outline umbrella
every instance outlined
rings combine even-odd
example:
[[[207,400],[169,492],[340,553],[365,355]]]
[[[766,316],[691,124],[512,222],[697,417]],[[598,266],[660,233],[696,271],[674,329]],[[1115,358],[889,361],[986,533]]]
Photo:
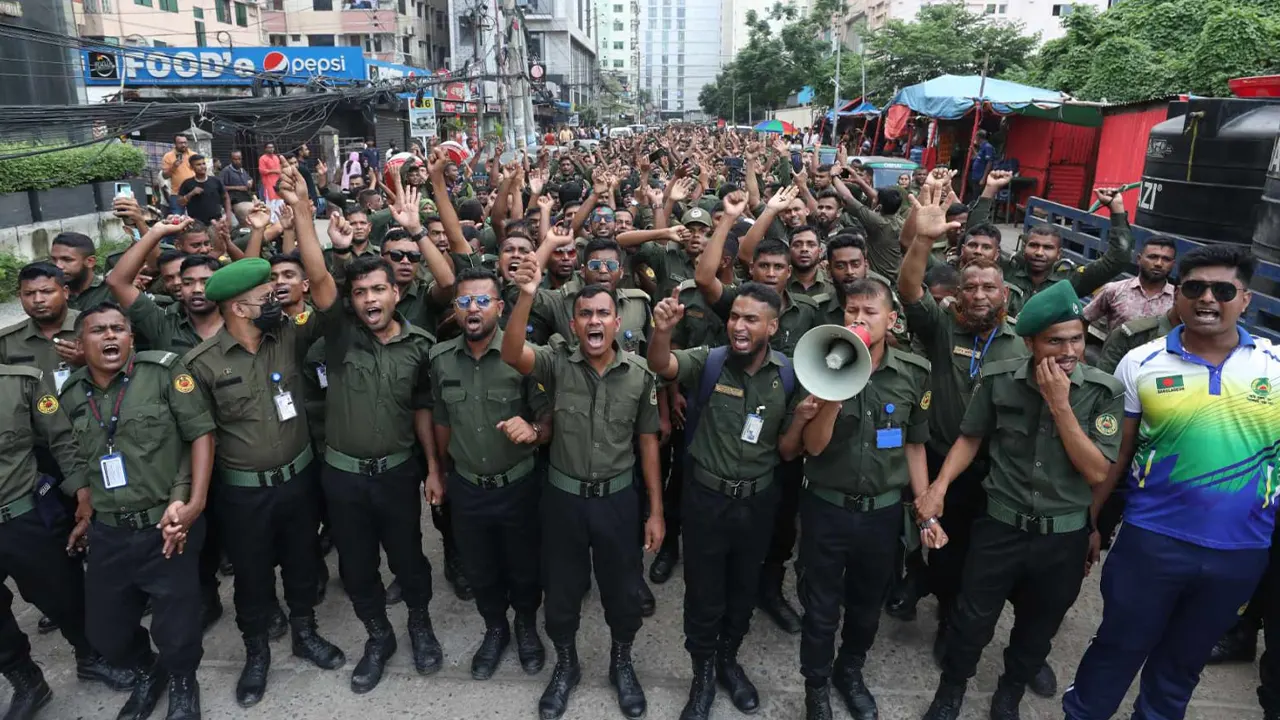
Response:
[[[795,134],[798,132],[795,126],[787,122],[775,119],[763,121],[754,126],[753,130],[764,132],[770,132],[786,134]]]

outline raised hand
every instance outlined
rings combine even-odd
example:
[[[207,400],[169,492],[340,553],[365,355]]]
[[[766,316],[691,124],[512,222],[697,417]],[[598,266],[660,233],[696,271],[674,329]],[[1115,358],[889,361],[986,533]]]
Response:
[[[792,201],[797,197],[799,191],[797,187],[793,185],[789,185],[778,190],[774,195],[767,203],[767,208],[776,212],[781,212],[787,209]]]
[[[655,330],[662,332],[669,332],[675,328],[684,315],[685,306],[676,299],[671,297],[662,299],[653,309],[653,318]]]
[[[417,187],[410,186],[402,192],[397,202],[390,209],[394,220],[411,235],[418,233],[422,228],[419,207],[420,192]]]
[[[330,214],[330,221],[328,227],[328,234],[332,246],[336,249],[342,249],[351,247],[354,239],[354,232],[351,226],[339,211],[335,210]]]
[[[515,272],[512,279],[523,294],[531,296],[535,295],[541,282],[542,274],[540,264],[535,254],[528,254],[522,258],[519,266]],[[550,237],[554,237],[554,231]]]
[[[268,206],[260,200],[255,202],[246,219],[249,225],[256,230],[264,230],[271,224],[271,212]]]
[[[1095,189],[1095,193],[1101,203],[1109,209],[1112,214],[1124,213],[1124,207],[1123,198],[1120,188],[1108,187],[1110,188],[1099,188]]]

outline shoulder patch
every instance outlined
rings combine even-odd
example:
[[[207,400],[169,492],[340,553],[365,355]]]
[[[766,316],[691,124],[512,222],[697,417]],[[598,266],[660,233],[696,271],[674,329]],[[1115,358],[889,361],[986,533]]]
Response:
[[[303,311],[294,317],[294,321],[295,325],[301,326],[306,324],[309,320],[311,315],[311,311],[307,310]]]
[[[141,362],[158,364],[167,367],[171,367],[179,358],[176,353],[164,351],[141,351],[136,354],[136,360]]]
[[[195,382],[191,375],[184,373],[174,378],[174,389],[183,394],[188,394],[194,391],[195,387]]]
[[[48,415],[54,414],[59,408],[58,400],[51,394],[46,394],[39,398],[36,405],[37,409],[41,414]]]
[[[1100,435],[1108,437],[1113,436],[1119,431],[1119,423],[1116,417],[1110,413],[1104,413],[1095,419],[1095,428]]]
[[[27,376],[39,381],[43,379],[43,372],[39,369],[34,367],[23,365],[10,365],[0,364],[0,375]]]

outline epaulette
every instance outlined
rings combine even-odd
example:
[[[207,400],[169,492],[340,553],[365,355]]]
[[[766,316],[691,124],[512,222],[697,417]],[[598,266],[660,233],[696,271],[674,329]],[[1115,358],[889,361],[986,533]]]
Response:
[[[1160,316],[1149,316],[1134,319],[1123,324],[1120,329],[1126,337],[1132,337],[1138,334],[1158,329],[1160,320]]]
[[[151,350],[138,352],[135,356],[136,361],[161,365],[165,367],[171,367],[180,359],[177,354],[172,352]]]
[[[428,331],[418,326],[412,324],[408,324],[407,329],[409,334],[420,336],[427,338],[429,342],[433,344],[436,343],[436,339],[434,335]]]
[[[1083,365],[1084,375],[1084,381],[1102,385],[1106,387],[1116,396],[1123,394],[1125,390],[1123,383],[1114,376],[1094,367],[1087,365]]]
[[[988,364],[984,363],[981,374],[984,378],[986,377],[1014,372],[1027,363],[1028,358],[1024,357],[993,362]]]
[[[218,344],[218,335],[217,334],[205,340],[190,350],[182,359],[185,364],[189,364],[200,355]]]
[[[824,305],[831,300],[831,294],[823,292],[810,297],[814,302],[820,306]]]
[[[1026,293],[1022,288],[1017,285],[1010,283],[1006,282],[1005,285],[1008,290],[1020,297],[1024,297]]]
[[[650,295],[644,291],[638,288],[621,288],[617,291],[620,298],[639,299],[643,300],[647,303],[649,303],[651,299]]]
[[[0,337],[9,335],[21,329],[27,324],[27,320],[22,320],[22,321],[0,328]]]
[[[459,336],[444,342],[433,345],[428,354],[429,360],[433,360],[448,351],[460,348],[465,336]]]
[[[931,371],[931,364],[929,360],[919,355],[909,351],[894,349],[896,357],[905,362],[916,366],[920,368],[927,374]]]
[[[16,365],[0,364],[0,375],[21,376],[28,376],[40,382],[43,378],[43,371],[34,367],[23,365]]]
[[[802,293],[792,293],[788,296],[794,301],[796,301],[800,304],[804,304],[816,308],[820,307],[819,303],[813,298]]]

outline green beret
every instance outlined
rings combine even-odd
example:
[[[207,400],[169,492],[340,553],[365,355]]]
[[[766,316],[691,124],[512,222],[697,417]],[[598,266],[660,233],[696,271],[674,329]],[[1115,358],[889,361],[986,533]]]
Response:
[[[1016,329],[1018,336],[1031,337],[1056,324],[1083,318],[1083,306],[1069,280],[1063,280],[1034,295],[1026,301],[1017,317]]]
[[[272,265],[266,260],[261,258],[242,258],[223,267],[212,274],[205,285],[205,297],[214,302],[222,302],[268,282]]]

